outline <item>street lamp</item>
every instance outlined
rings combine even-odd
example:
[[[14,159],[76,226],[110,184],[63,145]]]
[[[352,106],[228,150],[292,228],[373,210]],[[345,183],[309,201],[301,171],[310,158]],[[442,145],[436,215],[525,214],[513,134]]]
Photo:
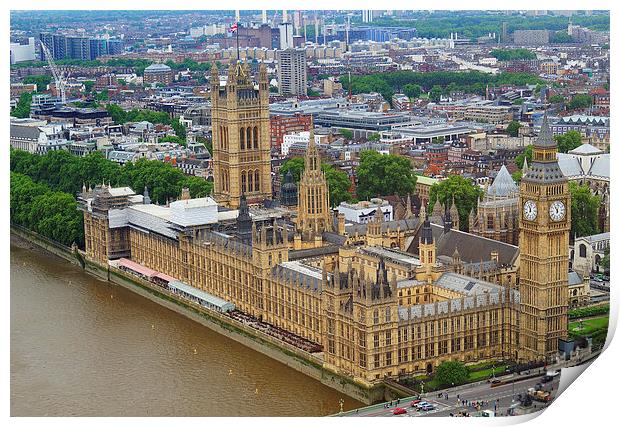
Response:
[[[424,383],[425,382],[421,381],[421,393],[423,396],[424,392]]]
[[[339,400],[340,408],[340,413],[343,413],[343,409],[344,401],[342,398]]]

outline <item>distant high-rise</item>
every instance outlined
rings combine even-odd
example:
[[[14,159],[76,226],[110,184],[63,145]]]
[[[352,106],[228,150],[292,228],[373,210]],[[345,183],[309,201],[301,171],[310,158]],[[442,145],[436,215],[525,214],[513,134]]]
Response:
[[[282,95],[307,95],[307,69],[306,54],[305,50],[291,49],[281,51],[278,51],[277,57],[278,63],[278,77],[279,93]]]
[[[12,64],[24,61],[31,61],[35,60],[35,41],[33,37],[29,37],[28,39],[21,42],[10,43],[10,63]]]
[[[280,49],[283,50],[291,48],[294,46],[293,41],[293,25],[289,22],[284,22],[279,25],[280,38],[279,36],[280,44]]]
[[[39,40],[48,47],[55,60],[69,59],[92,60],[104,55],[110,55],[122,53],[122,41],[117,39],[103,39],[78,36],[72,36],[60,34],[40,33]],[[46,60],[43,50],[41,48],[40,57],[41,60]]]
[[[367,23],[373,22],[373,10],[362,10],[362,22]]]

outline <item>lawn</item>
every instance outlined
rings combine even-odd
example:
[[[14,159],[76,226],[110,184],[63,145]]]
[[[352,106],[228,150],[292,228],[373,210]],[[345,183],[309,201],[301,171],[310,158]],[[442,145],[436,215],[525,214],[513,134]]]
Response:
[[[569,332],[574,335],[586,336],[590,336],[596,332],[602,330],[607,330],[609,321],[609,315],[599,317],[586,319],[582,320],[573,321],[569,323]]]

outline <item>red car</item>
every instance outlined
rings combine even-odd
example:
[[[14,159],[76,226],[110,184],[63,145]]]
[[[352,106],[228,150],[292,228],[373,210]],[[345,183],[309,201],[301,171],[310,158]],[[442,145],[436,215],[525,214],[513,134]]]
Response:
[[[394,408],[393,413],[395,415],[400,415],[405,414],[407,413],[406,409],[398,407],[400,408]]]
[[[410,406],[413,407],[422,401],[420,399],[416,399],[416,400],[411,401]]]

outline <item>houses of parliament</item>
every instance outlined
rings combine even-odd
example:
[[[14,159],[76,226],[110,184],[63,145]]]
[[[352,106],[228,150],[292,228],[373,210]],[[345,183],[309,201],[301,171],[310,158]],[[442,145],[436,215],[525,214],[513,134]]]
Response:
[[[556,147],[546,120],[533,150],[533,160],[519,187],[519,246],[457,230],[453,208],[434,216],[425,205],[416,216],[408,208],[404,219],[387,222],[379,210],[368,224],[351,224],[330,209],[328,185],[321,168],[321,160],[311,135],[305,159],[305,167],[298,186],[288,180],[280,200],[272,200],[268,120],[268,80],[263,64],[254,80],[247,65],[231,63],[226,84],[221,87],[216,67],[212,67],[214,197],[193,198],[185,188],[179,199],[164,206],[151,203],[146,187],[140,195],[130,188],[84,187],[79,199],[84,215],[86,258],[104,265],[123,258],[234,304],[236,310],[316,344],[324,367],[367,385],[398,376],[432,373],[442,361],[459,360],[468,363],[502,360],[543,361],[555,359],[560,341],[567,338],[568,285],[568,244],[570,224],[570,197],[568,185],[557,164]]]

